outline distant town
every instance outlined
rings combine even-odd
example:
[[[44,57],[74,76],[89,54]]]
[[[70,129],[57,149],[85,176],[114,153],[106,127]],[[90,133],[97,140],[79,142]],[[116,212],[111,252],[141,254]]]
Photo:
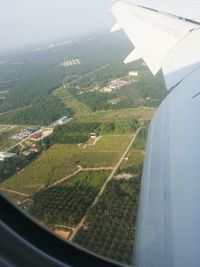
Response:
[[[0,151],[0,161],[4,161],[6,159],[17,157],[17,153],[10,153],[9,151],[14,149],[15,147],[20,146],[21,146],[22,151],[22,155],[27,156],[28,156],[32,153],[38,153],[40,150],[37,145],[37,142],[42,140],[52,134],[53,132],[54,127],[63,125],[70,121],[72,119],[65,116],[57,120],[51,125],[46,127],[32,126],[27,127],[22,129],[9,138],[15,141],[19,141],[14,145],[13,145],[5,151]]]
[[[61,65],[63,65],[65,67],[69,67],[75,65],[80,65],[81,63],[79,59],[71,59],[73,60],[68,60],[64,61]]]

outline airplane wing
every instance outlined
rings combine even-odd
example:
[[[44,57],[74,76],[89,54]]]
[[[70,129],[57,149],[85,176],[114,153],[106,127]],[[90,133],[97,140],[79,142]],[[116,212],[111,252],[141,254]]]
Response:
[[[200,106],[200,1],[183,1],[139,0],[133,0],[132,3],[117,1],[113,3],[112,11],[117,20],[117,24],[113,27],[112,31],[123,29],[135,47],[132,53],[125,59],[125,64],[142,58],[154,75],[160,70],[162,70],[169,93],[158,109],[151,123],[149,131],[142,181],[135,250],[135,267],[195,267],[200,266],[200,210],[199,206],[200,202],[200,120],[199,116]]]
[[[198,22],[200,22],[200,4],[199,0],[170,0],[166,1],[162,0],[130,0],[129,2],[135,5],[136,6],[138,6],[146,8],[163,13],[169,14],[170,15],[174,15],[180,18],[184,18],[184,19],[193,21]]]

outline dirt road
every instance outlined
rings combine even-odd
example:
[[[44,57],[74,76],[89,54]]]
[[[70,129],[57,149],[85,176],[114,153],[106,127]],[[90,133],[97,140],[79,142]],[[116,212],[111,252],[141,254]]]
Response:
[[[30,195],[16,191],[3,188],[0,188],[1,192],[2,191],[13,193],[21,196],[30,197]]]

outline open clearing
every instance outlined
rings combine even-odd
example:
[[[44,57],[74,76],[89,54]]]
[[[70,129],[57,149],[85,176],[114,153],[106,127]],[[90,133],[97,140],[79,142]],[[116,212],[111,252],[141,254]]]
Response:
[[[14,140],[10,138],[17,133],[22,129],[25,127],[18,126],[20,127],[16,126],[15,126],[8,128],[8,126],[5,130],[5,127],[0,126],[0,151],[4,151],[8,149],[19,142],[18,140]]]
[[[128,145],[131,139],[132,135],[111,135],[109,136],[104,136],[97,142],[95,146],[88,146],[84,148],[84,146],[72,145],[64,145],[58,144],[54,145],[47,151],[42,153],[37,159],[27,166],[19,173],[11,177],[11,178],[0,184],[0,188],[3,188],[18,191],[27,194],[31,194],[38,190],[42,188],[47,187],[52,184],[66,176],[72,174],[77,171],[80,167],[85,168],[90,168],[113,167],[115,166],[122,154],[125,149]]]

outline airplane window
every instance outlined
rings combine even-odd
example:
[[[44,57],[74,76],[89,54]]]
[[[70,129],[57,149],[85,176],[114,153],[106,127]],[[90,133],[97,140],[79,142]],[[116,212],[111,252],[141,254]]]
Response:
[[[23,1],[19,1],[11,13],[9,0],[3,4],[7,18],[3,16],[0,20],[1,25],[8,25],[0,31],[3,41],[0,45],[0,192],[11,200],[57,236],[67,241],[73,242],[98,254],[126,265],[132,265],[140,187],[149,124],[157,108],[166,95],[163,77],[161,73],[153,77],[143,60],[139,60],[125,65],[123,61],[134,48],[123,31],[113,33],[109,31],[114,21],[110,10],[111,6],[109,1],[77,1],[31,1],[27,4]]]

